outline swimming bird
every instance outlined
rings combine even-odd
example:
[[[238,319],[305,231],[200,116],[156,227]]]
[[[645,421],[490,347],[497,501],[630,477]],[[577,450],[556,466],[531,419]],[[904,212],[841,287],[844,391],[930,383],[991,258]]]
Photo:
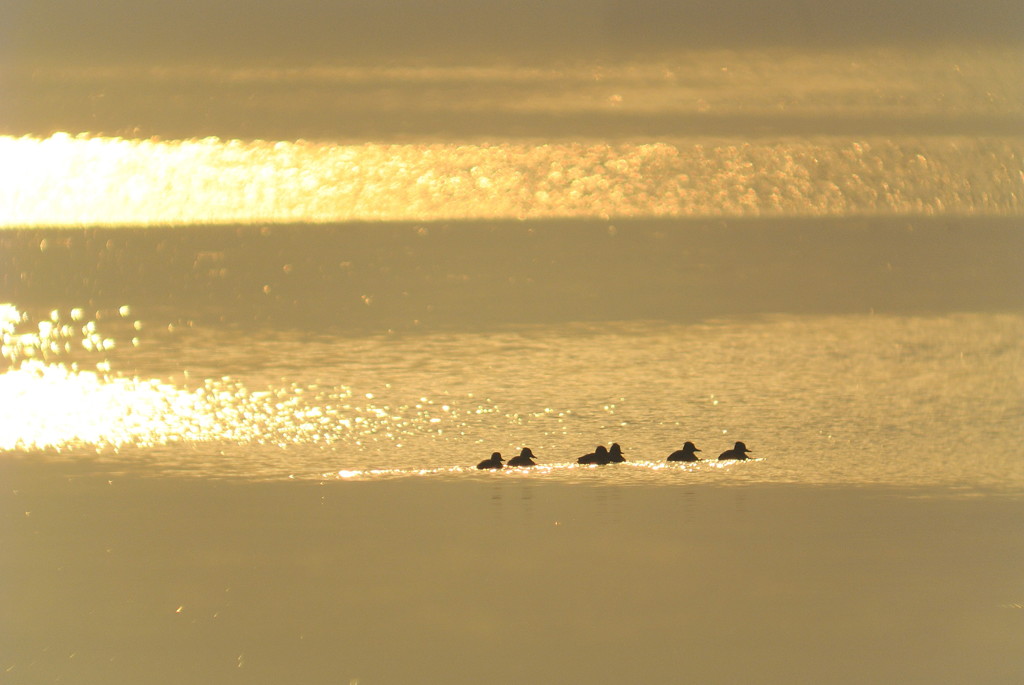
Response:
[[[609,454],[607,449],[602,444],[596,447],[594,452],[582,456],[577,459],[577,463],[582,464],[591,464],[606,465],[609,461]]]
[[[479,469],[501,469],[503,460],[500,452],[494,452],[489,459],[485,459],[478,464],[476,468]]]
[[[622,463],[626,461],[622,453],[621,448],[618,443],[613,443],[608,454],[608,463]]]
[[[748,459],[747,452],[749,451],[743,442],[736,442],[733,448],[722,453],[718,458],[720,460],[743,460]]]
[[[668,456],[667,461],[684,462],[692,462],[701,461],[694,452],[700,452],[701,450],[695,447],[694,443],[690,441],[684,442],[683,449],[674,452]]]
[[[507,466],[513,467],[528,466],[536,466],[535,457],[530,448],[524,447],[519,455],[512,458],[507,462]]]

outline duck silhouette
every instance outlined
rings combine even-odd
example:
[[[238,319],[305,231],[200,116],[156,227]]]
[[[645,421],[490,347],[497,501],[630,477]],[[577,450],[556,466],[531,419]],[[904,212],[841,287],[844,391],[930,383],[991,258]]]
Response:
[[[530,448],[524,447],[519,455],[512,458],[507,462],[507,466],[514,467],[523,467],[536,465],[535,456]]]
[[[592,464],[605,465],[609,463],[609,452],[602,444],[596,447],[594,452],[582,456],[577,459],[577,463],[582,464]]]
[[[733,448],[722,453],[718,458],[720,460],[744,460],[748,459],[747,454],[749,451],[743,442],[736,442]]]
[[[695,447],[694,443],[690,441],[686,441],[681,450],[677,450],[667,457],[667,461],[674,462],[692,462],[701,461],[694,452],[700,452],[701,450]]]
[[[486,459],[477,464],[477,469],[499,469],[503,468],[502,462],[504,461],[500,453],[501,452],[494,452],[489,459]]]
[[[626,461],[622,453],[621,448],[618,443],[613,443],[609,450],[607,463],[622,463]]]

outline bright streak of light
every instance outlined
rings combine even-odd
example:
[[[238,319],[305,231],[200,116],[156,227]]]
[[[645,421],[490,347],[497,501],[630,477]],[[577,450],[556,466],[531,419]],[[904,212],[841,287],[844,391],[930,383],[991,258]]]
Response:
[[[579,143],[466,145],[452,144],[361,144],[223,140],[215,138],[170,141],[109,138],[61,133],[45,138],[0,136],[0,226],[131,226],[240,223],[577,218],[795,216],[930,214],[1004,215],[1024,212],[1024,181],[1020,172],[1024,151],[1020,139],[843,139],[728,142]]]

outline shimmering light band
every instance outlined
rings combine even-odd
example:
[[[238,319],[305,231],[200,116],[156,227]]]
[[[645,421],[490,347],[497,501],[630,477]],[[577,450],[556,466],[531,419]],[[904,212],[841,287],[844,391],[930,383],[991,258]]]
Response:
[[[945,137],[855,140],[831,138],[756,142],[710,141],[639,144],[359,144],[222,140],[215,138],[176,141],[138,140],[57,134],[46,138],[0,136],[0,227],[191,224],[432,220],[651,217],[826,216],[911,214],[1010,215],[1024,213],[1024,138],[981,139]]]
[[[952,484],[1020,491],[1024,479],[1016,433],[1005,426],[1022,413],[1021,344],[1024,318],[1017,314],[962,314],[935,317],[845,316],[786,317],[703,324],[614,323],[547,326],[506,332],[375,337],[280,335],[264,340],[227,331],[173,330],[182,345],[202,352],[169,376],[140,357],[156,333],[130,306],[100,311],[77,308],[31,314],[0,303],[4,372],[0,374],[0,458],[92,458],[121,464],[144,459],[149,472],[256,478],[378,479],[400,477],[546,478],[577,482],[677,482],[690,476],[754,482]],[[534,450],[540,466],[486,474],[473,465],[495,450],[510,456],[527,444]],[[622,441],[628,463],[607,467],[577,465],[579,454],[612,440]],[[898,459],[899,450],[934,439],[940,424],[943,444],[984,445],[985,454],[969,446],[951,455]],[[747,434],[756,436],[757,462],[718,463],[713,455]],[[688,437],[704,450],[701,463],[667,463],[664,458]],[[222,365],[207,366],[202,358],[219,355],[248,360],[249,369]],[[750,375],[743,361],[766,371]],[[871,390],[881,386],[897,388],[889,394]],[[171,349],[165,337],[157,357]]]

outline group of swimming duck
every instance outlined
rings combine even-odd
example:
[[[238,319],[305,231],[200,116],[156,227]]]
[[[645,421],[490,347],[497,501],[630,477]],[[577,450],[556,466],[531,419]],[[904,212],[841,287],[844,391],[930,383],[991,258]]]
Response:
[[[500,452],[493,452],[491,457],[482,461],[477,465],[477,469],[501,469],[505,465],[512,467],[526,467],[536,465],[535,456],[530,448],[524,447],[519,455],[508,460],[506,465]],[[602,445],[597,446],[594,452],[581,456],[576,460],[578,464],[585,464],[604,465],[625,462],[620,445],[614,442],[609,449]],[[666,460],[672,462],[693,462],[700,461],[696,454],[700,449],[696,448],[693,442],[687,441],[682,448],[669,455]],[[743,442],[736,442],[734,447],[724,452],[719,456],[717,460],[747,460],[749,451]]]

